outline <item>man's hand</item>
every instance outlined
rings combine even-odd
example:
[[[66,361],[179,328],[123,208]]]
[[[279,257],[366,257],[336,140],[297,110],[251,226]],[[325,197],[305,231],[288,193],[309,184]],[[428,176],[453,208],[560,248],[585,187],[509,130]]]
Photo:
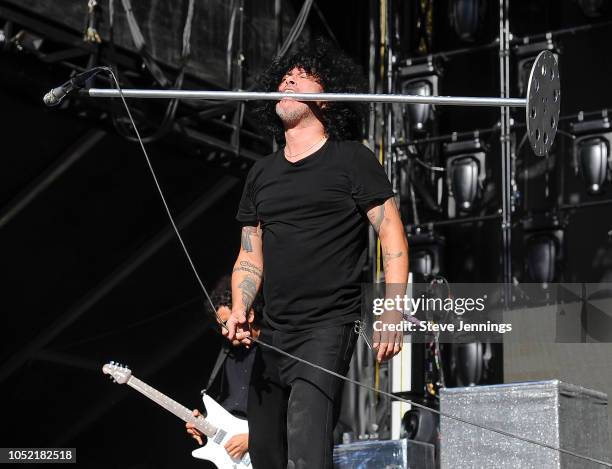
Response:
[[[203,443],[202,437],[203,437],[202,433],[195,427],[195,424],[189,422],[187,423],[186,424],[186,431],[200,444],[198,445],[202,445]],[[194,409],[192,413],[194,417],[198,417],[202,414],[196,409]]]
[[[379,331],[374,330],[373,337],[373,349],[377,350],[377,360],[379,363],[390,359],[401,351],[403,343],[403,333],[401,329],[402,319],[402,314],[398,311],[386,311],[378,318],[374,320],[380,321],[381,326],[377,329],[383,329]],[[392,324],[398,331],[389,331],[388,326]]]
[[[252,309],[247,319],[245,312],[241,310],[232,310],[232,312],[226,323],[226,328],[222,328],[222,333],[234,345],[236,341],[248,347],[251,343],[251,329],[254,319],[254,315]]]
[[[224,447],[230,456],[235,459],[241,459],[248,450],[248,433],[244,433],[235,435],[228,440]],[[201,446],[203,443],[203,434],[196,428],[194,423],[186,423],[186,430]],[[195,418],[201,416],[200,412],[195,408],[192,413]]]
[[[231,437],[224,447],[230,456],[235,459],[241,459],[248,450],[248,433],[244,433],[242,434],[238,434]]]

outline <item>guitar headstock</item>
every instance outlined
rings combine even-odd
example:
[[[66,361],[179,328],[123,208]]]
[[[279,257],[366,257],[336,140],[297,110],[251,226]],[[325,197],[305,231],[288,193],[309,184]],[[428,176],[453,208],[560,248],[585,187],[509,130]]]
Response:
[[[132,373],[130,369],[112,361],[109,363],[104,365],[102,369],[103,373],[109,375],[113,381],[119,384],[125,384],[130,378]]]

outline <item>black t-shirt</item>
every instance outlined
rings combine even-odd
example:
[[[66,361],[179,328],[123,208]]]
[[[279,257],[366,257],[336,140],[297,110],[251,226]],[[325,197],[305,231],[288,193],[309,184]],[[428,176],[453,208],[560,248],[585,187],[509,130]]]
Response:
[[[320,150],[293,164],[285,158],[282,150],[267,156],[255,163],[248,174],[236,219],[246,226],[261,223],[263,237],[265,322],[275,329],[291,331],[344,324],[359,318],[360,304],[360,280],[367,253],[367,209],[393,196],[392,188],[382,167],[369,149],[360,143],[348,141],[327,141]]]

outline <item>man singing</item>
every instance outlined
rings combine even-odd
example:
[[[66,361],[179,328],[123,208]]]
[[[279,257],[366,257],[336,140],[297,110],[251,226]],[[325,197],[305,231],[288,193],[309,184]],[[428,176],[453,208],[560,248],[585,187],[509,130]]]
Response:
[[[388,178],[372,153],[359,142],[353,141],[361,130],[362,104],[337,102],[302,102],[291,99],[291,93],[359,92],[359,70],[348,58],[320,41],[310,50],[303,48],[292,56],[275,62],[265,74],[267,90],[287,93],[287,98],[265,105],[258,118],[269,123],[278,136],[284,136],[284,147],[254,164],[247,177],[237,216],[243,226],[240,250],[232,276],[232,312],[225,332],[229,339],[249,344],[251,316],[247,314],[263,280],[265,309],[260,339],[294,355],[341,374],[346,374],[355,343],[354,321],[360,318],[360,283],[366,260],[369,221],[377,232],[382,246],[386,284],[405,291],[408,271],[408,245]],[[332,468],[333,431],[338,415],[341,380],[321,371],[263,347],[257,347],[248,400],[249,449],[254,469]],[[385,339],[373,339],[379,362],[390,358],[401,350],[402,333],[393,333]],[[386,320],[400,322],[400,312],[390,312]]]

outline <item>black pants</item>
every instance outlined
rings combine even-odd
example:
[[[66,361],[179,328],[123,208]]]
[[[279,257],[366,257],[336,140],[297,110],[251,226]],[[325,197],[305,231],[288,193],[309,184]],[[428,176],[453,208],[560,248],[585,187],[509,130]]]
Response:
[[[248,400],[249,450],[254,469],[331,469],[333,464],[333,430],[339,414],[342,380],[302,363],[284,356],[263,346],[257,347]],[[260,339],[290,353],[343,375],[347,373],[357,336],[351,324],[294,333],[263,330]]]

